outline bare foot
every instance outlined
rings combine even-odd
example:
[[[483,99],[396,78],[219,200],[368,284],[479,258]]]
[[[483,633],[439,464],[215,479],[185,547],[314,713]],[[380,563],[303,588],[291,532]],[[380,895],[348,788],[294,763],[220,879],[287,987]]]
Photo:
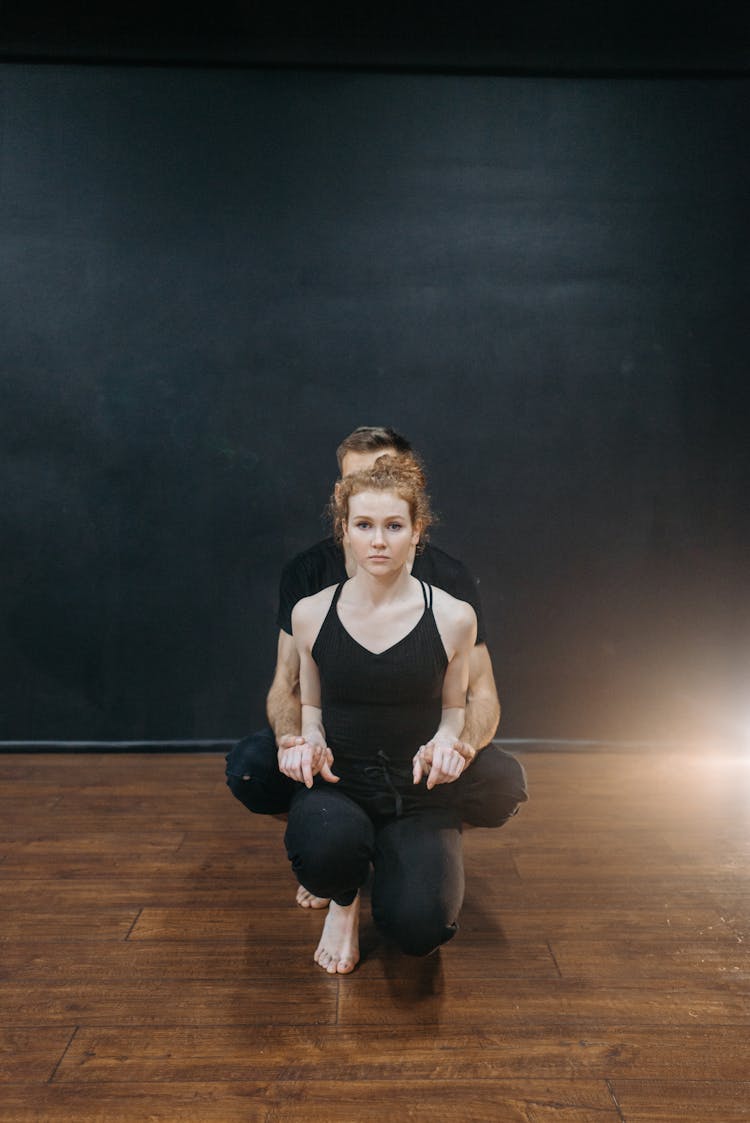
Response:
[[[324,924],[320,941],[314,956],[314,961],[326,971],[331,974],[339,973],[344,974],[353,971],[360,958],[359,947],[359,923],[360,899],[358,894],[350,906],[341,906],[332,901]]]
[[[301,908],[321,909],[328,908],[331,899],[327,898],[317,897],[300,885],[298,888],[296,896],[296,902]]]

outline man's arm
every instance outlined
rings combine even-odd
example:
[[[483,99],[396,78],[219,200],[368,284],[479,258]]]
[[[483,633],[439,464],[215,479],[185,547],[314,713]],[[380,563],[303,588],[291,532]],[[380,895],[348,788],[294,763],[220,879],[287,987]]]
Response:
[[[279,631],[276,666],[273,680],[267,696],[266,707],[269,723],[274,731],[278,743],[283,736],[298,737],[301,732],[301,710],[299,680],[300,668],[300,659],[294,638],[283,630]]]
[[[500,718],[500,707],[490,655],[485,643],[474,645],[469,657],[469,683],[464,724],[460,739],[462,743],[475,751],[471,758],[491,741],[498,727]]]
[[[299,735],[291,734],[285,724],[283,733],[278,725],[275,730],[278,749],[277,759],[279,770],[290,778],[312,788],[315,775],[320,774],[324,780],[334,783],[339,781],[331,769],[333,756],[325,741],[320,704],[320,686],[318,670],[311,656],[310,643],[319,630],[320,620],[316,618],[314,603],[316,598],[309,598],[297,603],[293,611],[294,637],[290,637],[281,629],[277,670],[269,696],[273,695],[277,719],[286,723],[296,719],[303,732]],[[287,640],[294,646],[296,661],[289,654]],[[305,697],[305,705],[300,704],[300,696]]]
[[[473,749],[470,757],[465,750],[469,748],[458,739],[465,724],[465,709],[469,679],[470,656],[476,636],[476,616],[470,605],[449,598],[450,612],[449,616],[441,600],[435,600],[440,613],[438,627],[447,640],[446,651],[453,647],[453,654],[446,669],[442,686],[442,709],[440,726],[428,744],[420,747],[413,759],[413,781],[416,785],[426,775],[428,791],[438,784],[455,782],[474,757]]]

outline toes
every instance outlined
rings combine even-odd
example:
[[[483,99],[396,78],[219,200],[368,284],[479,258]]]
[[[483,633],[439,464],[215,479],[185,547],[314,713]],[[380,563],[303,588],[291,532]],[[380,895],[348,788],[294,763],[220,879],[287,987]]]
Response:
[[[347,974],[352,972],[356,968],[357,959],[351,956],[340,956],[325,949],[319,949],[315,952],[314,961],[324,970],[330,974]]]
[[[316,909],[324,909],[328,907],[330,903],[330,899],[316,896],[302,886],[299,885],[296,896],[296,902],[301,908]]]
[[[330,963],[332,958],[331,954],[327,949],[318,947],[314,957],[315,962],[322,968],[328,971],[330,968]]]
[[[324,948],[318,948],[314,956],[314,961],[324,970],[330,974],[335,974],[341,972],[340,961],[338,956]]]

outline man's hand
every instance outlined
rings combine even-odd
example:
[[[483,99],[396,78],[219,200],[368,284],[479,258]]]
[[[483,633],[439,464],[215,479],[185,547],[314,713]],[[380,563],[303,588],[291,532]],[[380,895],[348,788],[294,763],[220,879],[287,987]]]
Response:
[[[471,744],[462,740],[456,740],[453,747],[464,759],[466,763],[465,767],[468,767],[475,759],[478,754],[478,750]]]
[[[464,742],[457,740],[451,742],[433,740],[420,747],[413,759],[413,783],[418,784],[423,776],[427,777],[427,789],[430,790],[439,784],[455,782],[476,755],[476,749]]]
[[[284,734],[278,740],[278,767],[281,772],[297,782],[304,783],[307,788],[313,787],[313,777],[319,773],[326,782],[337,783],[340,779],[332,772],[333,754],[325,743],[309,740],[302,736]]]

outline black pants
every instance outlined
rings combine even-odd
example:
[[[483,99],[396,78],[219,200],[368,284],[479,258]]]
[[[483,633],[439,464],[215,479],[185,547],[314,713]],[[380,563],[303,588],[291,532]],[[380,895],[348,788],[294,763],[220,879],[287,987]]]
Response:
[[[371,817],[358,803],[325,781],[319,786],[298,791],[292,799],[285,838],[288,856],[299,882],[317,896],[329,897],[343,906],[351,903],[373,868],[371,897],[373,918],[378,927],[408,955],[425,956],[455,935],[464,893],[464,877],[460,818],[452,810],[422,810],[399,817]]]
[[[373,867],[372,906],[374,922],[407,954],[423,956],[455,936],[464,890],[461,829],[462,821],[479,826],[501,826],[527,797],[524,768],[511,755],[493,746],[487,747],[451,787],[450,805],[433,807],[423,801],[419,807],[409,800],[406,814],[389,816],[373,814],[338,788],[318,778],[310,790],[278,771],[276,744],[270,728],[243,740],[227,755],[227,783],[239,800],[253,812],[269,814],[289,813],[284,845],[299,883],[316,896],[329,897],[343,906],[351,903]]]

